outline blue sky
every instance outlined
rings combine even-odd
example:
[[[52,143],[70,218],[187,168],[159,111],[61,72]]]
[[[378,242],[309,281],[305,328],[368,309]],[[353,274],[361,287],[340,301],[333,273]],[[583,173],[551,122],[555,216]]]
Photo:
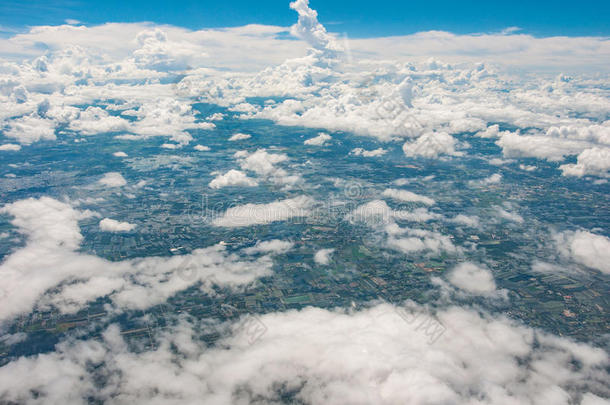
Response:
[[[500,2],[496,1],[411,1],[377,0],[373,1],[341,0],[328,1],[312,0],[310,6],[318,11],[320,20],[332,32],[344,32],[353,37],[368,37],[409,34],[417,31],[442,30],[459,33],[495,32],[511,26],[521,27],[524,32],[539,36],[568,35],[572,36],[589,35],[610,36],[610,1],[583,0],[579,1],[517,0]],[[289,26],[295,22],[297,16],[288,6],[289,0],[273,0],[261,2],[249,0],[213,1],[191,0],[166,1],[154,0],[44,0],[1,0],[0,5],[0,25],[5,32],[14,29],[20,30],[33,25],[55,25],[63,23],[65,19],[75,19],[91,25],[107,22],[134,22],[149,21],[180,26],[192,29],[234,26],[254,23]]]

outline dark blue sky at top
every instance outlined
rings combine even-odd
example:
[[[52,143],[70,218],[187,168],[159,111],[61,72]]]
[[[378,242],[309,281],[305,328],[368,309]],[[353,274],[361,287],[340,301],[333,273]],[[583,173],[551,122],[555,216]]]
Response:
[[[539,36],[567,35],[572,36],[591,35],[610,36],[610,1],[583,0],[579,1],[520,0],[504,1],[409,1],[377,0],[373,1],[341,0],[330,1],[312,0],[309,5],[318,11],[320,21],[332,32],[346,33],[352,37],[370,37],[408,34],[420,31],[439,30],[461,33],[497,32],[509,27],[516,26],[522,28],[523,32]],[[296,13],[289,8],[289,0],[275,0],[259,2],[250,0],[209,1],[205,0],[179,0],[175,1],[145,0],[124,1],[116,0],[33,0],[29,1],[0,0],[0,29],[6,34],[14,30],[21,31],[33,25],[58,25],[69,19],[78,20],[89,26],[109,22],[137,22],[148,21],[185,27],[191,29],[238,26],[253,23],[288,26],[296,22]]]

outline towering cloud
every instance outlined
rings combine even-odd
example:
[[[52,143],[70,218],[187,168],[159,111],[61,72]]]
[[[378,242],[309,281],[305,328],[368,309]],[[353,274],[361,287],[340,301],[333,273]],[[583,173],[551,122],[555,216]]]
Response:
[[[328,55],[332,55],[336,51],[340,50],[340,46],[336,42],[332,35],[328,33],[323,25],[318,22],[317,16],[317,12],[309,7],[309,0],[297,0],[290,3],[290,7],[298,13],[298,22],[291,27],[291,33],[296,36],[304,40],[313,48],[319,51],[322,51]]]

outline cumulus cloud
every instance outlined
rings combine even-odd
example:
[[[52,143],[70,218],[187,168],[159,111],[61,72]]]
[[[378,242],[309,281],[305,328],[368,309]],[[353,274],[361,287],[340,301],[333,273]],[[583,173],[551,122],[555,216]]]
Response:
[[[422,203],[426,205],[434,205],[435,201],[431,198],[414,193],[406,190],[392,189],[387,189],[383,191],[382,196],[405,202],[417,202]]]
[[[305,140],[304,143],[305,145],[316,146],[321,146],[325,145],[328,141],[332,139],[333,138],[329,135],[325,133],[319,133],[319,135],[315,137]]]
[[[605,160],[609,153],[608,148],[610,144],[610,127],[606,121],[601,125],[597,124],[585,126],[580,125],[562,126],[552,126],[544,133],[522,135],[518,133],[505,132],[496,143],[503,148],[504,155],[511,157],[532,157],[554,161],[562,161],[566,156],[575,155],[583,155],[576,165],[571,164],[560,166],[565,175],[581,176],[587,174],[606,176],[607,172],[607,164]]]
[[[250,139],[251,137],[251,135],[242,133],[236,133],[229,138],[229,141],[236,141]]]
[[[334,38],[328,33],[323,25],[318,22],[317,16],[317,12],[309,7],[309,0],[297,0],[290,3],[290,7],[298,13],[298,22],[291,27],[291,33],[296,36],[304,40],[314,49],[322,51],[336,51],[340,49]]]
[[[524,220],[522,216],[515,212],[511,212],[499,206],[495,206],[494,209],[497,216],[502,219],[520,224],[521,224],[525,221]]]
[[[422,135],[412,142],[406,142],[403,146],[403,151],[406,156],[411,157],[435,158],[441,155],[460,156],[462,153],[455,150],[457,142],[453,137],[445,132],[430,132]]]
[[[263,149],[259,149],[252,153],[245,151],[236,152],[234,156],[238,159],[239,166],[244,170],[253,172],[266,181],[271,181],[277,184],[292,185],[296,183],[300,180],[300,176],[296,175],[291,175],[284,169],[275,165],[288,161],[288,156],[285,154],[270,153]]]
[[[362,148],[355,148],[349,153],[356,156],[371,157],[383,156],[387,153],[387,149],[380,148],[373,150],[366,150]]]
[[[480,224],[480,219],[476,216],[470,216],[462,214],[458,214],[458,215],[453,218],[452,217],[452,222],[454,222],[458,224],[467,226],[475,228],[478,228]]]
[[[314,256],[314,262],[321,265],[328,265],[330,262],[332,253],[336,250],[332,248],[328,248],[326,249],[321,249],[316,252]]]
[[[118,310],[131,309],[143,309],[162,303],[178,292],[195,285],[209,291],[212,284],[235,287],[248,284],[271,271],[272,261],[266,254],[254,260],[243,260],[236,254],[227,252],[225,247],[221,244],[195,250],[187,255],[166,257],[149,257],[113,262],[91,255],[78,252],[83,237],[77,222],[93,214],[79,211],[68,204],[46,197],[38,199],[21,200],[3,207],[1,212],[13,216],[11,223],[27,236],[26,245],[7,256],[0,266],[0,275],[5,282],[0,287],[0,321],[5,321],[21,314],[28,313],[37,305],[43,307],[55,306],[62,312],[73,312],[82,308],[89,302],[101,297],[109,297]]]
[[[200,151],[208,151],[211,149],[207,146],[201,145],[195,145],[194,148],[195,150]]]
[[[507,318],[454,307],[447,308],[432,315],[416,304],[399,307],[381,304],[357,311],[329,310],[314,308],[268,314],[244,319],[232,325],[232,335],[223,337],[218,345],[210,347],[203,344],[196,324],[182,320],[170,332],[157,334],[155,348],[142,354],[131,350],[117,325],[108,326],[99,339],[71,340],[60,343],[56,352],[21,358],[0,368],[0,398],[6,402],[33,402],[37,399],[54,403],[97,401],[107,403],[154,402],[162,398],[164,402],[263,403],[283,402],[287,399],[312,404],[374,403],[379,404],[412,403],[545,403],[551,400],[556,404],[577,403],[581,391],[583,405],[594,403],[607,394],[606,389],[608,358],[603,350],[529,328]],[[256,335],[257,327],[265,333]],[[55,375],[62,375],[60,384]]]
[[[381,200],[374,200],[367,203],[360,205],[351,212],[346,215],[346,219],[355,222],[361,222],[366,223],[371,226],[376,226],[395,225],[395,220],[415,222],[425,222],[431,220],[441,219],[442,215],[431,212],[424,208],[418,208],[411,211],[407,210],[394,210],[389,207],[385,201]]]
[[[586,175],[590,175],[602,177],[610,177],[610,148],[604,148],[596,147],[594,148],[586,149],[578,155],[576,164],[568,164],[560,166],[564,176],[569,176],[582,177]]]
[[[212,221],[213,225],[221,227],[240,227],[272,223],[278,221],[284,221],[289,219],[309,216],[314,202],[310,197],[304,196],[299,196],[290,199],[280,200],[266,204],[253,204],[251,203],[230,208],[217,218]]]
[[[248,177],[244,172],[238,170],[232,169],[224,174],[219,174],[209,183],[209,187],[214,189],[218,189],[223,187],[232,186],[256,186],[258,185],[257,181],[253,179]]]
[[[108,187],[120,187],[124,186],[128,183],[127,182],[121,174],[117,172],[111,172],[104,174],[104,176],[98,181],[99,183]]]
[[[118,157],[126,157],[128,156],[127,153],[126,153],[122,151],[118,151],[113,153],[113,156]]]
[[[28,145],[41,140],[49,140],[51,141],[56,139],[55,130],[55,123],[53,120],[47,119],[32,115],[31,115],[11,120],[6,131],[4,131],[4,135],[7,137],[16,139],[20,144]]]
[[[492,293],[496,290],[496,286],[494,278],[490,270],[480,265],[470,262],[463,262],[458,265],[449,273],[448,278],[449,282],[462,290],[475,295],[488,295]]]
[[[435,254],[440,254],[441,252],[456,253],[460,250],[453,244],[450,237],[436,232],[418,229],[403,229],[396,233],[406,234],[406,236],[389,236],[387,243],[388,247],[399,251],[406,254],[421,252]]]
[[[17,151],[21,150],[21,146],[17,144],[9,144],[11,143],[7,144],[0,145],[0,151]]]
[[[246,254],[269,253],[280,254],[284,253],[295,247],[293,242],[274,239],[275,240],[263,241],[259,241],[253,246],[242,250]]]
[[[91,106],[80,112],[78,118],[70,122],[70,129],[84,135],[90,135],[109,132],[119,132],[128,131],[130,127],[129,122],[123,118],[110,115],[107,111],[101,108]]]
[[[602,235],[596,234],[586,231],[579,231],[573,232],[568,231],[559,233],[554,236],[559,251],[565,256],[576,262],[610,275],[610,239]]]
[[[136,228],[136,225],[128,222],[122,222],[108,218],[105,218],[100,221],[99,226],[102,231],[115,232],[125,232],[130,231]]]
[[[496,173],[488,177],[481,180],[472,180],[468,183],[472,186],[484,186],[494,184],[499,184],[502,180],[502,176],[503,175]]]

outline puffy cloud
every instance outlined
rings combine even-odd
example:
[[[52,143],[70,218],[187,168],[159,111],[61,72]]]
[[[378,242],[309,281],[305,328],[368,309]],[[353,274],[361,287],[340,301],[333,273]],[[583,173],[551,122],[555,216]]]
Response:
[[[381,200],[374,200],[367,203],[360,205],[351,212],[346,215],[346,219],[355,222],[362,222],[372,226],[384,226],[388,225],[395,226],[395,219],[413,222],[425,222],[430,220],[441,219],[442,215],[430,212],[424,208],[418,208],[411,211],[405,210],[394,210],[389,207],[385,201]]]
[[[315,137],[305,140],[304,143],[305,145],[316,146],[321,146],[325,145],[328,141],[332,139],[333,138],[329,135],[325,133],[319,133],[319,135]]]
[[[258,185],[257,181],[253,179],[248,177],[244,172],[238,170],[232,169],[224,174],[219,174],[209,183],[209,187],[214,189],[218,189],[223,187],[232,186],[256,186]]]
[[[97,107],[89,107],[81,112],[76,120],[71,121],[69,128],[84,135],[91,135],[100,133],[128,131],[129,127],[129,122],[123,118],[110,115],[108,112],[101,108]]]
[[[3,207],[1,212],[13,216],[11,223],[27,236],[26,245],[7,256],[0,266],[0,276],[4,281],[0,287],[0,322],[31,311],[36,304],[42,308],[54,306],[63,312],[72,312],[81,309],[89,302],[101,297],[108,297],[118,310],[131,309],[143,309],[162,303],[178,292],[196,284],[208,292],[212,284],[231,287],[236,287],[248,284],[271,271],[272,261],[266,254],[254,260],[243,260],[236,254],[227,252],[225,247],[221,244],[195,250],[189,254],[166,257],[147,257],[114,262],[79,252],[80,243],[83,238],[77,222],[93,214],[79,211],[68,204],[46,197],[38,199],[21,200]]]
[[[518,224],[522,224],[524,221],[523,217],[517,213],[508,211],[505,209],[499,206],[495,206],[494,209],[496,214],[499,218],[518,223]]]
[[[609,153],[607,149],[610,144],[610,127],[606,121],[601,125],[577,126],[553,126],[548,129],[545,134],[534,134],[522,135],[518,133],[504,132],[496,143],[502,147],[504,155],[511,157],[534,157],[554,161],[562,161],[566,156],[584,153],[583,160],[576,165],[565,165],[561,167],[565,175],[577,175],[591,170],[593,174],[604,174],[607,170],[602,160]]]
[[[136,41],[140,47],[133,52],[133,58],[136,65],[141,68],[162,71],[184,70],[188,68],[189,62],[191,62],[195,53],[201,52],[201,48],[195,44],[187,42],[177,42],[169,40],[167,33],[156,27],[155,29],[142,31],[137,34]]]
[[[407,237],[397,237],[392,235],[388,239],[387,243],[390,248],[394,249],[406,254],[418,252],[428,252],[434,254],[440,254],[441,252],[454,253],[459,251],[448,236],[436,232],[416,229],[404,229],[399,232],[407,235]]]
[[[130,231],[136,228],[136,225],[128,222],[122,222],[108,218],[105,218],[100,221],[99,226],[102,231],[115,232],[123,232]]]
[[[587,231],[578,231],[574,232],[566,231],[555,235],[554,237],[560,251],[564,256],[568,257],[576,262],[610,275],[610,239],[602,235],[595,234]]]
[[[271,181],[277,184],[291,185],[296,183],[300,180],[300,176],[296,175],[289,175],[287,171],[275,165],[288,161],[288,156],[284,154],[269,153],[264,149],[259,149],[252,153],[245,151],[238,151],[234,156],[238,159],[241,169],[253,172],[267,181]]]
[[[269,253],[280,254],[284,253],[288,251],[294,247],[294,243],[292,242],[275,239],[268,241],[260,241],[253,246],[242,250],[246,254]]]
[[[155,348],[145,352],[131,351],[117,324],[107,328],[99,339],[65,341],[58,345],[56,352],[17,359],[0,368],[0,398],[6,402],[45,402],[62,403],[96,401],[112,404],[164,401],[175,403],[206,402],[220,404],[260,402],[264,403],[285,402],[287,398],[308,404],[401,403],[546,403],[551,399],[557,404],[577,403],[581,393],[583,405],[594,403],[607,394],[606,388],[608,359],[605,351],[529,328],[507,318],[454,307],[438,311],[434,316],[416,304],[400,307],[381,304],[357,311],[328,310],[313,308],[247,317],[232,325],[230,336],[223,337],[217,345],[210,347],[203,343],[197,326],[182,320],[168,332],[157,334]]]
[[[483,131],[479,131],[476,135],[476,136],[484,138],[494,138],[498,136],[500,132],[499,129],[499,125],[495,124],[488,127]]]
[[[123,176],[119,173],[117,172],[111,172],[104,174],[104,176],[98,181],[99,183],[108,187],[120,187],[124,186],[128,183],[127,182]]]
[[[250,139],[251,137],[251,135],[242,133],[236,133],[229,138],[229,141],[236,141]]]
[[[211,149],[207,146],[201,145],[195,145],[194,148],[195,150],[200,151],[208,151]]]
[[[19,143],[27,145],[42,140],[55,140],[55,121],[31,115],[11,120],[7,129],[3,134],[7,137],[16,139]]]
[[[467,226],[475,228],[478,228],[480,225],[480,219],[476,216],[468,216],[463,214],[459,214],[453,218],[452,221],[458,224]]]
[[[456,151],[455,149],[457,142],[453,137],[445,132],[430,132],[422,135],[412,142],[406,142],[403,146],[403,151],[406,156],[411,157],[416,157],[435,158],[442,155],[460,156],[462,153]]]
[[[293,218],[305,217],[310,215],[310,210],[314,202],[310,197],[304,196],[299,196],[290,199],[280,200],[266,204],[247,204],[230,208],[217,218],[212,221],[213,225],[221,227],[239,227],[263,224],[267,224],[278,221],[284,221]]]
[[[129,113],[138,119],[130,125],[129,132],[135,134],[139,137],[162,136],[169,136],[171,140],[181,145],[187,144],[192,140],[192,136],[185,130],[190,129],[200,129],[209,130],[214,128],[215,124],[204,122],[197,122],[192,106],[188,103],[177,99],[170,93],[167,97],[155,98],[154,95],[139,101],[140,106],[138,110]]]
[[[118,157],[125,157],[129,156],[124,152],[122,151],[118,151],[113,153],[113,156]]]
[[[17,151],[21,150],[21,146],[17,144],[12,144],[8,143],[10,144],[4,144],[0,145],[0,151]]]
[[[479,295],[488,295],[496,291],[496,285],[493,276],[490,270],[486,268],[471,262],[463,262],[458,265],[449,273],[448,278],[449,282],[460,289],[472,294]]]
[[[383,156],[387,153],[387,149],[380,148],[373,150],[366,150],[362,148],[355,148],[349,153],[356,156],[371,157]]]
[[[321,249],[316,252],[314,256],[314,262],[321,265],[328,265],[330,262],[332,253],[336,250],[332,248],[327,248],[329,249]]]
[[[381,200],[375,200],[359,206],[346,216],[349,220],[356,222],[363,222],[371,225],[375,225],[392,223],[394,214],[393,210],[389,207],[385,201]]]
[[[428,205],[434,205],[435,201],[431,198],[414,193],[406,190],[392,189],[387,189],[383,191],[382,196],[391,198],[399,201],[408,202],[417,202],[422,203]]]
[[[483,186],[500,183],[502,180],[502,175],[497,173],[495,173],[490,176],[481,180],[473,180],[469,181],[469,184],[473,186]]]
[[[586,149],[578,155],[576,164],[568,164],[560,166],[564,176],[571,176],[582,177],[586,175],[590,175],[602,177],[610,177],[610,148],[604,148],[596,147],[594,148]]]
[[[318,22],[317,17],[317,12],[309,7],[309,0],[297,0],[290,3],[290,7],[298,13],[298,22],[291,27],[291,33],[296,36],[306,41],[313,48],[320,51],[336,51],[340,49],[334,38],[328,33],[323,25]]]

